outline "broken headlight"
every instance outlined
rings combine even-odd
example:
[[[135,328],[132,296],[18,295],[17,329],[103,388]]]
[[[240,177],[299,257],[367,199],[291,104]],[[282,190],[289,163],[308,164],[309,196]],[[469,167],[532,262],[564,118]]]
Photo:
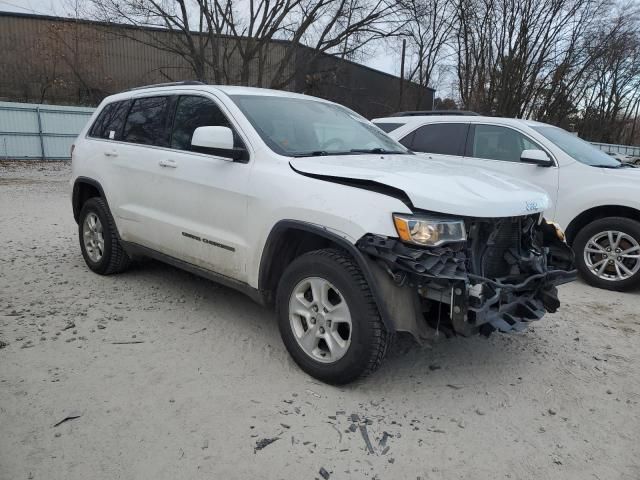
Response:
[[[401,240],[408,243],[427,246],[439,246],[448,243],[466,241],[466,236],[465,226],[463,219],[456,219],[434,218],[423,216],[419,216],[399,214],[394,214],[393,217],[396,230]]]
[[[552,226],[555,230],[556,235],[559,240],[566,243],[566,238],[565,233],[558,223],[545,220],[546,223]]]

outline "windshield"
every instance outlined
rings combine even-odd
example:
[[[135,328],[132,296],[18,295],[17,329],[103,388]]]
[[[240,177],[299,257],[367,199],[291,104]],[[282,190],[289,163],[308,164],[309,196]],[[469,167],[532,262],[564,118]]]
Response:
[[[578,137],[560,128],[551,126],[534,126],[533,129],[540,133],[577,161],[590,166],[609,168],[619,168],[622,163]]]
[[[406,148],[387,136],[364,118],[344,107],[334,104],[309,99],[291,98],[279,96],[231,95],[232,99],[244,114],[268,146],[278,154],[297,157],[327,155],[346,155],[370,153],[409,153]]]

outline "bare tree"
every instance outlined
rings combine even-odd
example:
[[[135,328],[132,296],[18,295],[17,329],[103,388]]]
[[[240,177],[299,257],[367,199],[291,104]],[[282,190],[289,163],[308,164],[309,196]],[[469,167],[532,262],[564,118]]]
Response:
[[[185,59],[197,80],[285,88],[291,83],[301,62],[308,65],[324,54],[338,55],[350,59],[375,39],[388,34],[386,30],[386,17],[395,10],[395,0],[245,0],[241,2],[228,0],[92,0],[91,17],[111,23],[124,22],[131,25],[161,27],[162,31],[145,29],[141,32],[124,29],[118,34],[175,54]]]
[[[461,99],[465,106],[486,113],[520,117],[532,115],[541,95],[550,93],[549,86],[556,82],[551,97],[563,94],[556,91],[561,84],[564,72],[580,40],[604,12],[605,0],[458,0],[457,11],[458,18],[457,39],[458,65],[458,80]]]
[[[586,85],[583,103],[584,109],[577,126],[580,134],[593,140],[611,143],[631,141],[634,133],[633,127],[626,129],[627,125],[633,125],[640,103],[640,31],[636,22],[628,22],[630,12],[625,12],[624,16],[614,19],[613,32],[602,32],[602,49],[589,72],[590,76]],[[618,28],[622,23],[623,27]]]
[[[433,85],[435,69],[446,61],[447,48],[450,43],[455,24],[455,4],[453,0],[399,0],[399,20],[403,25],[398,32],[398,39],[408,41],[408,64],[409,68],[406,78],[418,84],[422,87],[421,91],[426,91],[426,87]],[[420,105],[422,99],[418,97],[416,108]]]

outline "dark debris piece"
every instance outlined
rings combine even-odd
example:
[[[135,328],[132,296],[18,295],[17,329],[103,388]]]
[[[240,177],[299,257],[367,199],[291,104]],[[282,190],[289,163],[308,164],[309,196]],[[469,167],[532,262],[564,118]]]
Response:
[[[254,453],[255,453],[260,450],[264,449],[264,448],[278,440],[279,440],[279,437],[276,437],[272,438],[265,438],[257,441],[254,449]]]
[[[388,438],[392,436],[388,432],[384,431],[382,437],[379,442],[379,447],[383,448],[386,446]]]
[[[76,327],[75,323],[73,322],[68,322],[62,329],[62,331],[65,331]]]
[[[361,425],[359,426],[360,432],[364,440],[369,454],[373,454],[375,453],[369,437],[367,429],[365,425]]]
[[[54,428],[68,421],[76,419],[81,417],[81,415],[79,414],[72,414],[67,416],[52,426],[54,427]]]
[[[321,467],[319,471],[319,473],[322,477],[324,480],[328,480],[330,477],[330,473],[323,467]]]

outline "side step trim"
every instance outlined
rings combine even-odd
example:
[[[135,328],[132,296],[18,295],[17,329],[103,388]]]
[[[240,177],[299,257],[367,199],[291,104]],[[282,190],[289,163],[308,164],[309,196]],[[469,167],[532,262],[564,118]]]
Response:
[[[261,291],[245,283],[215,272],[181,260],[163,253],[135,243],[121,241],[124,249],[130,257],[134,257],[139,256],[152,258],[161,262],[165,263],[233,289],[243,293],[259,304],[263,306],[267,304],[265,297]]]

